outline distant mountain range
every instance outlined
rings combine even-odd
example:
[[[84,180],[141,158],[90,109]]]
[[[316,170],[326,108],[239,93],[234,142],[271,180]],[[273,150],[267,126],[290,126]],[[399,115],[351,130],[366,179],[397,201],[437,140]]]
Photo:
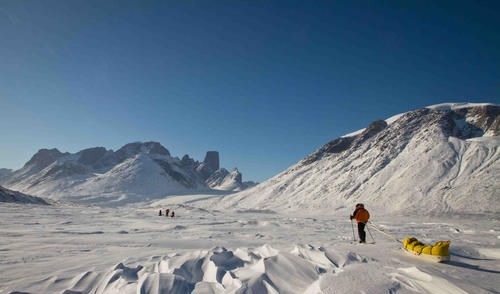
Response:
[[[20,169],[15,171],[0,169],[0,184],[7,188],[29,194],[52,199],[63,199],[85,203],[108,205],[115,205],[163,197],[167,195],[176,194],[193,193],[212,190],[240,191],[255,183],[249,182],[243,182],[241,173],[236,169],[231,172],[219,167],[219,153],[215,151],[209,151],[203,162],[198,162],[186,155],[181,159],[171,156],[170,152],[158,142],[138,142],[128,144],[116,151],[106,149],[102,147],[91,148],[80,151],[75,154],[61,152],[57,149],[41,149]]]
[[[221,209],[230,208],[286,210],[326,210],[332,212],[353,208],[355,203],[364,202],[366,206],[384,213],[451,213],[456,211],[468,213],[500,212],[500,198],[500,106],[495,104],[481,104],[449,103],[433,106],[397,115],[385,120],[376,120],[364,129],[333,140],[288,169],[255,187],[214,201],[208,200],[205,205]]]
[[[86,149],[74,154],[62,153],[56,149],[42,149],[27,162],[24,167],[16,171],[0,169],[0,184],[7,188],[29,194],[54,199],[62,199],[98,205],[117,205],[163,197],[174,194],[193,194],[214,189],[242,192],[230,195],[203,200],[198,204],[217,208],[291,210],[325,210],[333,212],[348,209],[358,202],[364,202],[366,206],[381,213],[427,213],[434,214],[460,212],[465,213],[498,213],[500,209],[500,180],[500,106],[495,104],[447,103],[399,114],[385,120],[376,120],[366,128],[331,141],[293,166],[261,184],[245,189],[255,183],[244,183],[237,168],[231,172],[219,167],[219,154],[214,151],[208,152],[203,162],[198,162],[186,155],[181,159],[174,157],[160,143],[152,142],[127,144],[115,152],[101,147]]]

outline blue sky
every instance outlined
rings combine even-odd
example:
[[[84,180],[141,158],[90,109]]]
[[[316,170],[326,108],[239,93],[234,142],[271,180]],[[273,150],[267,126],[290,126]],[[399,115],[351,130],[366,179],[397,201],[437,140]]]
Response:
[[[39,148],[57,148],[62,151],[75,152],[89,147],[100,146],[115,150],[127,143],[137,141],[159,141],[175,156],[188,155],[202,161],[206,150],[218,150],[221,155],[221,165],[229,169],[238,167],[246,180],[262,181],[287,168],[334,138],[367,126],[373,120],[442,102],[500,102],[500,6],[497,1],[72,1],[32,1],[2,0],[0,6],[0,167],[19,169]]]

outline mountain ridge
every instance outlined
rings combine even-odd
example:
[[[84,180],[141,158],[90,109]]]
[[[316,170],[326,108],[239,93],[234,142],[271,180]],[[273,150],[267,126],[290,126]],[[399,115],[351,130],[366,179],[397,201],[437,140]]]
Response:
[[[186,155],[181,160],[177,157],[172,157],[168,149],[157,142],[131,142],[115,151],[100,147],[95,147],[84,149],[73,154],[67,152],[63,153],[56,149],[41,149],[20,169],[15,171],[3,170],[0,179],[0,183],[9,188],[34,195],[57,199],[66,198],[73,201],[103,205],[116,205],[124,203],[141,201],[166,196],[173,193],[195,193],[207,190],[239,191],[247,187],[241,176],[232,178],[229,173],[218,172],[219,164],[218,152],[214,151],[206,152],[212,156],[206,158],[204,162],[198,162]],[[232,185],[226,185],[229,180]],[[221,186],[217,183],[227,183]],[[217,175],[222,178],[217,180]]]
[[[19,192],[4,188],[4,187],[0,186],[0,202],[12,203],[21,204],[29,204],[46,205],[50,205],[46,200],[42,198],[24,194]]]
[[[495,104],[459,104],[449,103],[424,108],[396,115],[384,121],[376,120],[365,129],[332,140],[294,165],[268,180],[247,190],[215,200],[208,200],[200,205],[221,209],[249,209],[294,210],[327,210],[333,212],[348,209],[358,202],[364,202],[367,206],[380,212],[403,213],[410,211],[435,214],[459,211],[468,213],[499,212],[498,194],[500,186],[497,180],[500,170],[500,137],[500,107]]]

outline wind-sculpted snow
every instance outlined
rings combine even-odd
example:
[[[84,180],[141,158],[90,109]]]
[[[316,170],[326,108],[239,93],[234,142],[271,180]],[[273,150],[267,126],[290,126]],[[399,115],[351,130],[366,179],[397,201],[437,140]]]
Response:
[[[0,292],[49,293],[332,293],[495,293],[500,267],[497,241],[500,237],[497,218],[459,215],[455,218],[428,218],[387,216],[376,214],[372,216],[378,229],[402,239],[406,236],[415,236],[427,243],[443,240],[451,240],[452,260],[445,264],[429,263],[407,255],[401,251],[399,243],[369,228],[368,238],[369,244],[359,245],[353,239],[353,229],[344,210],[343,216],[286,214],[259,210],[241,212],[197,209],[189,203],[195,196],[180,196],[155,202],[140,208],[125,207],[111,208],[76,206],[31,206],[28,211],[23,204],[0,204],[0,223],[2,227],[0,242]],[[176,212],[176,219],[157,215],[160,208],[170,208]]]
[[[321,283],[330,285],[329,281],[322,281],[322,277],[338,275],[362,264],[366,265],[376,261],[352,252],[346,254],[333,250],[327,250],[323,248],[316,248],[311,245],[297,246],[290,252],[283,252],[267,245],[255,248],[239,248],[232,250],[221,247],[168,256],[153,256],[145,263],[126,266],[122,262],[102,272],[87,271],[63,282],[67,287],[63,293],[224,293],[321,293]],[[55,284],[62,282],[53,276],[47,280],[44,286],[48,289],[55,288]],[[384,278],[387,285],[392,284],[388,276]],[[379,287],[384,283],[379,281],[374,288]]]

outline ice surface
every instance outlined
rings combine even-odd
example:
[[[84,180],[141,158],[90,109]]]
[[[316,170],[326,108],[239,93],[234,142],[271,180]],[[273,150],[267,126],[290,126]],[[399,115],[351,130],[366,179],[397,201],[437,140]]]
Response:
[[[428,243],[440,240],[451,240],[452,262],[440,264],[431,263],[403,254],[398,243],[373,230],[369,230],[368,241],[376,240],[375,244],[360,245],[354,242],[348,209],[340,209],[337,214],[293,214],[265,211],[205,210],[190,203],[198,197],[214,196],[177,196],[137,207],[104,208],[81,206],[45,206],[10,204],[0,204],[0,223],[2,228],[0,242],[0,293],[19,291],[34,293],[337,293],[492,293],[499,290],[498,277],[500,273],[497,232],[499,221],[493,215],[477,216],[460,215],[418,221],[417,217],[403,218],[381,214],[372,214],[378,228],[401,239],[407,236],[415,236]],[[159,208],[175,210],[178,217],[173,219],[157,215]]]

